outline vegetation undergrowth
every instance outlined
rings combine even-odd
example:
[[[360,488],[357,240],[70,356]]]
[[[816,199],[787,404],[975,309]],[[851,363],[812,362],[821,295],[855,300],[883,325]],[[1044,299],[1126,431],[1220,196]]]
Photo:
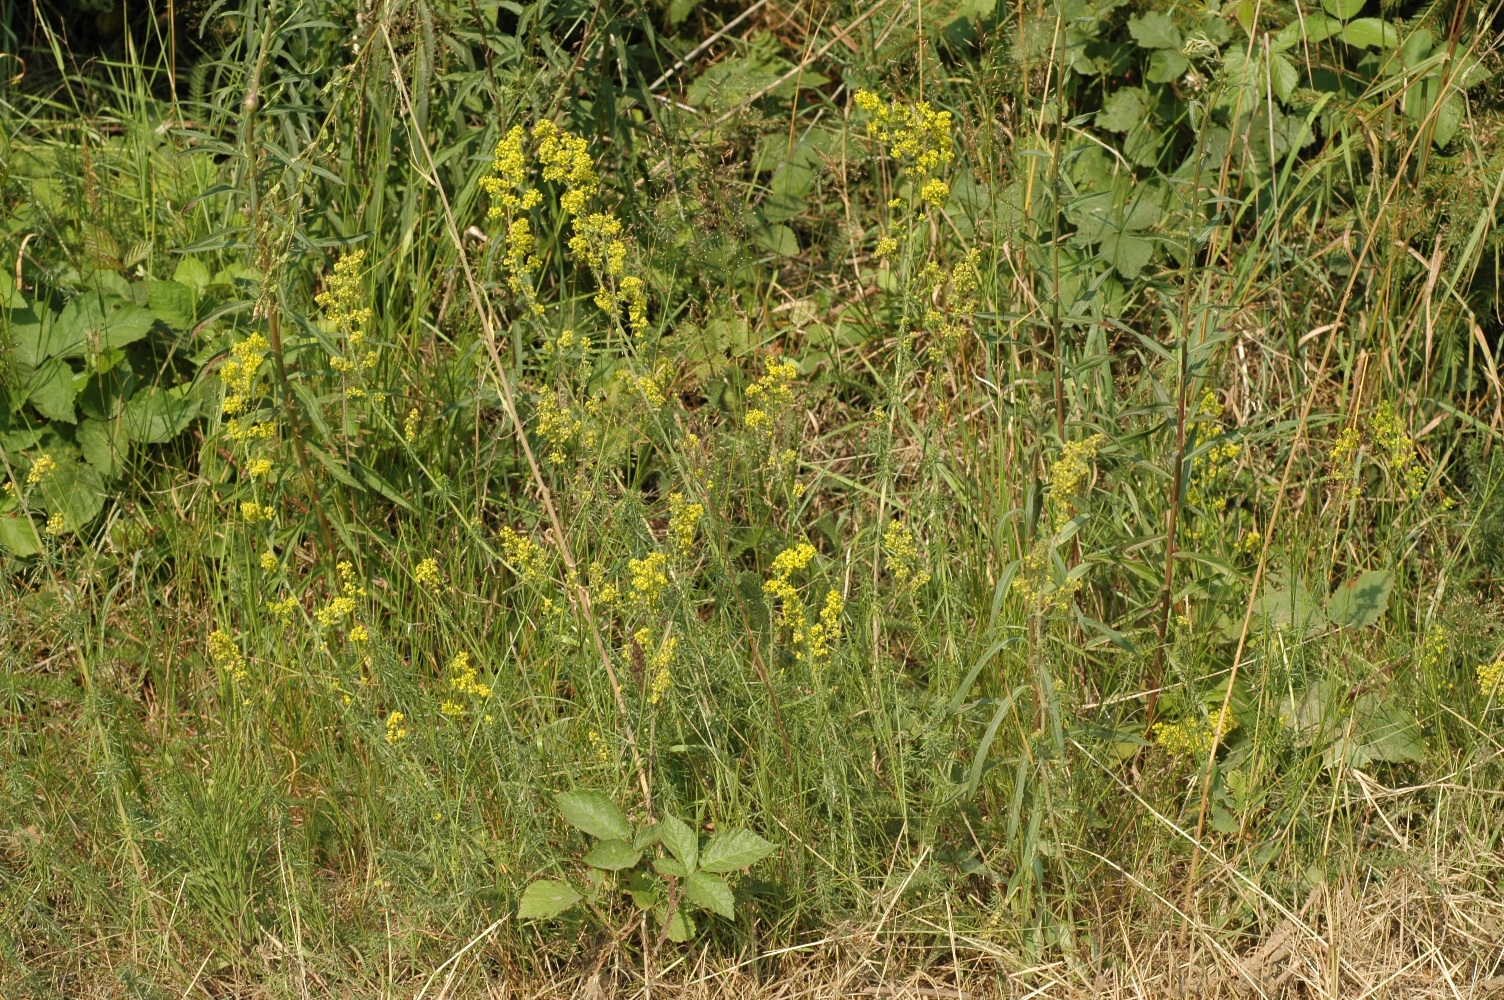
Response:
[[[648,979],[705,959],[777,973],[771,954],[840,938],[857,955],[900,943],[913,967],[1003,975],[1063,967],[1084,984],[1155,942],[1259,986],[1271,934],[1339,895],[1425,890],[1498,901],[1504,640],[1499,271],[1504,116],[1496,81],[1499,10],[1463,0],[1075,0],[558,4],[463,0],[276,0],[258,4],[37,4],[6,19],[0,302],[0,946],[5,996],[374,993],[627,969]],[[1428,946],[1465,976],[1495,976],[1504,912],[1490,903]],[[1333,996],[1367,980],[1335,957],[1320,972]]]

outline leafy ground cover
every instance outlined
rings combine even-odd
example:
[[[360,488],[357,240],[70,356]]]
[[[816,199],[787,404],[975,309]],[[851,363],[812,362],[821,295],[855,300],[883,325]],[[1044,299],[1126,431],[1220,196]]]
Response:
[[[1504,524],[1497,227],[1504,176],[1495,9],[1467,3],[1090,0],[617,4],[287,0],[261,4],[45,5],[9,12],[0,193],[7,207],[0,281],[0,906],[0,990],[7,996],[503,995],[544,985],[558,993],[1041,995],[1485,996],[1504,976],[1500,708],[1504,695]]]

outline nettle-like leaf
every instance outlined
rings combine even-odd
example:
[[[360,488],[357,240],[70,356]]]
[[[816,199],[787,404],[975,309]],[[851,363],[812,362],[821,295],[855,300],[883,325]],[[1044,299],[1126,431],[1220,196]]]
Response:
[[[1322,0],[1322,7],[1331,15],[1345,21],[1349,20],[1357,16],[1362,10],[1367,0]]]
[[[548,919],[558,916],[578,903],[582,898],[579,892],[567,883],[556,880],[539,880],[529,885],[524,892],[519,905],[518,914],[519,919]]]
[[[1179,50],[1183,42],[1181,32],[1167,13],[1159,11],[1152,11],[1140,17],[1129,17],[1128,28],[1136,43],[1142,48]]]
[[[1371,570],[1340,584],[1328,602],[1327,614],[1332,623],[1339,626],[1354,628],[1364,627],[1374,624],[1386,610],[1395,578],[1393,570]]]
[[[572,825],[593,837],[603,840],[629,841],[632,837],[632,832],[625,816],[610,798],[602,793],[591,791],[557,793],[555,797],[556,804],[564,818]]]
[[[747,868],[771,854],[777,849],[775,845],[746,829],[734,828],[717,833],[705,846],[700,865],[702,871],[714,873],[726,873]]]
[[[729,919],[734,918],[734,896],[730,887],[721,876],[701,872],[697,872],[688,876],[684,884],[684,896],[689,902]]]
[[[1149,95],[1139,87],[1123,87],[1112,92],[1105,100],[1102,110],[1098,112],[1096,119],[1097,126],[1106,130],[1119,133],[1127,133],[1141,123],[1147,113],[1149,105]]]
[[[584,858],[585,862],[595,868],[610,871],[618,871],[634,867],[641,860],[642,852],[635,849],[624,841],[616,839],[601,840]]]
[[[666,816],[660,824],[660,837],[663,844],[686,869],[686,873],[695,871],[698,867],[699,857],[698,835],[686,824],[674,816]]]

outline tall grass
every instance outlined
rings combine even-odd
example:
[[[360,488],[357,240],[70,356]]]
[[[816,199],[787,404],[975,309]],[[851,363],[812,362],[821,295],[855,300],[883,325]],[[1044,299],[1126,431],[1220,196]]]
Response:
[[[766,5],[705,48],[732,8],[397,2],[367,7],[288,1],[200,11],[128,27],[116,49],[85,59],[42,17],[5,96],[7,252],[26,295],[66,300],[113,276],[167,280],[186,258],[225,278],[191,348],[204,417],[174,441],[137,449],[97,520],[5,565],[0,604],[5,836],[0,841],[0,984],[7,995],[407,992],[442,966],[472,987],[609,968],[654,977],[689,955],[726,963],[833,940],[861,959],[897,947],[916,968],[1034,972],[1063,961],[1081,983],[1163,940],[1267,986],[1259,945],[1316,899],[1438,882],[1479,910],[1478,928],[1443,923],[1437,946],[1464,976],[1486,977],[1498,874],[1499,543],[1497,217],[1503,165],[1491,92],[1468,90],[1464,127],[1437,149],[1438,111],[1409,113],[1443,68],[1494,63],[1489,10],[1372,10],[1440,40],[1432,63],[1326,41],[1300,47],[1302,88],[1276,103],[1273,79],[1227,71],[1227,51],[1265,59],[1288,10],[1220,16],[1228,41],[1184,42],[1190,75],[1159,154],[1111,116],[1144,68],[1067,72],[1083,44],[1130,45],[1168,5]],[[619,891],[593,916],[517,920],[519,894],[537,877],[580,879],[586,842],[554,810],[555,791],[604,791],[637,820],[680,815],[700,830],[751,827],[780,850],[736,880],[737,918],[704,918],[696,944],[674,945]],[[649,289],[645,329],[594,301],[621,278],[588,266],[552,181],[534,213],[536,316],[510,284],[506,234],[484,185],[499,138],[540,120],[583,136],[602,187],[590,205],[622,222],[627,270]],[[951,112],[946,196],[925,207],[908,158],[868,133],[860,88]],[[277,436],[237,441],[223,407],[226,359],[254,333],[267,339],[252,403]],[[342,326],[325,300],[337,260],[359,249],[355,302],[371,319]],[[24,492],[34,450],[2,443],[8,478]],[[840,595],[839,635],[809,640],[828,592]],[[28,373],[9,358],[5,398],[20,415]],[[1321,987],[1335,994],[1363,976],[1333,959]],[[805,541],[816,553],[792,573],[777,558]],[[975,303],[955,275],[976,250]],[[463,653],[486,690],[455,683]],[[1305,121],[1310,142],[1275,140]]]

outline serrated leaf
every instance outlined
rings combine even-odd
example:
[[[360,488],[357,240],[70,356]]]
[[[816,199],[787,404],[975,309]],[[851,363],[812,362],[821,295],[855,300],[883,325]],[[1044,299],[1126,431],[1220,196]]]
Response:
[[[1190,69],[1190,63],[1179,51],[1171,49],[1155,49],[1151,55],[1145,78],[1151,82],[1160,83],[1171,83],[1178,79]]]
[[[202,296],[210,283],[210,274],[207,268],[197,257],[185,256],[179,260],[172,277],[173,281],[184,285],[191,289],[196,296]]]
[[[1466,113],[1466,104],[1461,95],[1454,93],[1443,102],[1437,112],[1433,134],[1433,143],[1439,149],[1448,146],[1459,132]]]
[[[188,383],[169,389],[151,387],[134,395],[122,408],[121,423],[127,439],[138,443],[163,443],[178,435],[199,415],[200,400]]]
[[[539,920],[553,918],[573,907],[582,898],[579,892],[565,882],[554,880],[540,880],[529,885],[524,892],[519,905],[518,918]]]
[[[0,513],[0,546],[16,556],[23,557],[34,555],[40,551],[38,544],[38,533],[34,522],[24,514],[12,511],[8,513]]]
[[[1137,278],[1153,259],[1154,243],[1145,238],[1124,233],[1107,233],[1101,244],[1101,252],[1103,259],[1110,263],[1125,279],[1132,280]]]
[[[1276,52],[1283,52],[1301,45],[1315,45],[1341,32],[1343,26],[1341,22],[1318,13],[1290,22],[1275,35],[1271,47]]]
[[[117,349],[144,338],[150,330],[155,320],[153,313],[148,309],[134,304],[117,300],[106,305],[102,323],[98,330],[97,347],[102,350]]]
[[[726,873],[747,868],[766,857],[777,849],[775,845],[747,829],[733,828],[718,833],[706,843],[699,869],[706,872]]]
[[[151,312],[155,317],[171,327],[178,329],[189,329],[193,326],[196,310],[196,294],[193,289],[177,281],[147,281],[146,285]]]
[[[564,818],[572,825],[593,837],[603,840],[629,841],[633,834],[624,814],[607,795],[593,791],[575,791],[555,794],[556,804]]]
[[[1299,83],[1300,75],[1296,66],[1285,56],[1281,54],[1273,54],[1270,59],[1271,87],[1275,95],[1282,102],[1287,102]]]
[[[86,419],[80,424],[76,434],[76,439],[85,460],[107,478],[111,478],[122,473],[129,443],[118,423]]]
[[[662,875],[683,878],[690,873],[680,862],[668,857],[658,857],[653,860],[652,864],[655,871]]]
[[[1142,89],[1134,87],[1123,87],[1112,92],[1104,102],[1102,110],[1098,112],[1096,119],[1097,126],[1112,132],[1127,133],[1140,123],[1144,117],[1148,106],[1148,95]]]
[[[87,527],[102,509],[107,492],[103,478],[95,468],[72,460],[59,460],[55,468],[42,482],[39,487],[44,507],[50,514],[63,516],[63,529],[75,533]]]
[[[689,902],[729,919],[734,918],[734,896],[728,884],[718,875],[696,872],[685,879],[684,890],[685,897]]]
[[[1354,18],[1364,7],[1366,0],[1322,0],[1322,7],[1327,13],[1344,21]]]
[[[635,850],[625,842],[616,838],[599,841],[584,858],[585,862],[593,867],[609,871],[618,871],[631,868],[638,863],[642,855],[641,851]]]
[[[1393,25],[1378,18],[1360,18],[1346,25],[1341,32],[1341,39],[1349,45],[1360,48],[1371,49],[1391,49],[1399,45],[1399,33]]]
[[[74,405],[75,389],[72,369],[62,358],[52,358],[39,366],[26,382],[26,400],[41,414],[54,421],[70,423],[77,423]]]
[[[762,249],[780,256],[789,257],[796,256],[800,251],[798,237],[792,228],[783,224],[759,226],[753,233],[754,243]]]
[[[683,943],[693,939],[696,932],[696,927],[692,918],[681,905],[667,918],[667,938],[677,943]]]
[[[660,838],[662,843],[690,873],[698,868],[699,855],[697,834],[683,821],[670,815],[664,817],[660,824]]]
[[[1153,11],[1141,17],[1129,17],[1128,28],[1136,43],[1142,48],[1174,50],[1178,52],[1182,44],[1181,32],[1168,14],[1161,11]]]
[[[1371,570],[1340,584],[1328,602],[1327,615],[1333,624],[1346,627],[1364,627],[1374,624],[1382,615],[1387,607],[1395,577],[1391,570]]]

